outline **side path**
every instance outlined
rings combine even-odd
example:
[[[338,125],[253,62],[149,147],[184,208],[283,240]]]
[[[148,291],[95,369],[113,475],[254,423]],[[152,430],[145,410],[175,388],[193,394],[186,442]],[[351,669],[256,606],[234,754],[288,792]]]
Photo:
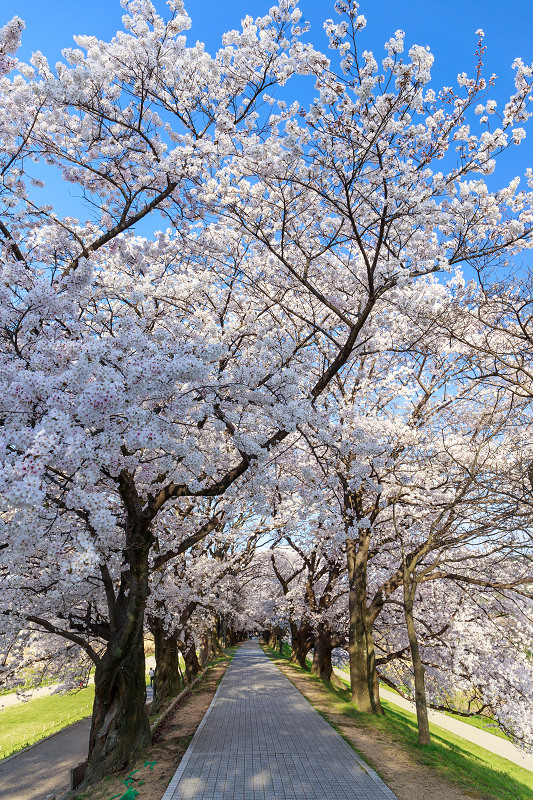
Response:
[[[522,751],[511,742],[486,731],[467,724],[454,717],[450,717],[441,712],[428,708],[428,715],[430,722],[467,740],[528,770],[533,771],[533,756]],[[416,715],[415,704],[388,690],[380,687],[380,695],[385,699],[393,704],[411,712]],[[350,682],[348,675],[340,669],[334,668],[334,672],[346,683]]]
[[[55,683],[48,686],[19,693],[14,691],[4,695],[0,695],[0,712],[6,708],[25,703],[38,698],[51,695],[55,692],[59,684]],[[146,656],[145,663],[147,672],[151,667],[155,669],[155,656]],[[87,686],[94,683],[94,676],[90,676]]]
[[[220,684],[211,704],[162,800],[396,800],[395,796],[380,779],[303,697],[299,692],[264,654],[256,642],[247,642],[240,647]]]
[[[4,762],[0,761],[0,800],[40,800],[50,793],[61,793],[70,787],[70,769],[84,760],[87,756],[91,719],[87,718],[65,728],[27,751],[22,751]]]

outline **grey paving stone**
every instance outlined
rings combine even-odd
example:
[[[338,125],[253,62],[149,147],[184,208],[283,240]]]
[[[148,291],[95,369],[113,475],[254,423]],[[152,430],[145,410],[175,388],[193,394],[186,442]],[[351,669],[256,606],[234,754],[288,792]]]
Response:
[[[239,649],[219,686],[211,704],[162,800],[397,800],[396,796],[317,712],[264,654],[256,642],[246,642]]]

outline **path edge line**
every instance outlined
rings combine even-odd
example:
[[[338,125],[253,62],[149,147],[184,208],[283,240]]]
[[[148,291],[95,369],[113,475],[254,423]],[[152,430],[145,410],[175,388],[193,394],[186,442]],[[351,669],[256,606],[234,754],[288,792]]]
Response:
[[[211,666],[211,665],[205,668],[197,677],[180,692],[156,718],[150,725],[150,732],[152,736],[156,733],[157,729],[180,700],[201,680]]]
[[[278,670],[291,684],[299,693],[306,703],[307,702],[315,712],[319,714],[322,718],[341,738],[345,744],[349,747],[350,751],[361,768],[368,774],[369,778],[377,784],[382,792],[391,800],[398,800],[398,797],[378,774],[359,754],[352,745],[335,727],[329,720],[326,715],[322,714],[313,704],[288,677],[270,655],[262,648],[264,654]],[[171,800],[171,798],[163,797],[162,800]]]
[[[220,681],[211,702],[200,723],[188,747],[166,789],[161,800],[172,800],[175,791],[183,773],[192,755],[196,741],[204,726],[211,712],[219,693],[222,681]],[[232,658],[228,667],[228,669],[231,664]]]

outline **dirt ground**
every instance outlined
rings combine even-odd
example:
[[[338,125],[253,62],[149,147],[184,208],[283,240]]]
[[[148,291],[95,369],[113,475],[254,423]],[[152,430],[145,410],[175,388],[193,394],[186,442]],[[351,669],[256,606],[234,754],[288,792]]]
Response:
[[[350,741],[356,749],[380,775],[400,800],[471,800],[482,796],[468,791],[439,775],[430,767],[418,762],[395,741],[384,734],[361,726],[356,721],[331,711],[330,697],[318,682],[309,679],[284,661],[276,660],[277,665],[306,698],[334,724],[338,731]],[[70,793],[69,800],[109,800],[113,797],[118,798],[127,791],[128,785],[139,790],[139,800],[160,800],[166,788],[209,706],[218,685],[229,663],[227,659],[211,668],[197,685],[180,702],[159,728],[152,746],[140,755],[128,769],[93,786],[88,794]],[[130,774],[133,780],[124,784]]]
[[[298,689],[336,728],[345,737],[351,742],[357,751],[378,773],[400,800],[469,800],[473,798],[482,799],[482,795],[466,790],[436,773],[434,769],[418,762],[395,741],[384,734],[364,727],[343,715],[332,713],[330,709],[330,697],[318,682],[311,680],[289,665],[286,661],[276,660],[276,664]]]
[[[118,796],[117,800],[127,791],[128,786],[139,790],[139,800],[160,800],[167,786],[175,772],[196,730],[208,709],[219,682],[227,668],[230,658],[226,659],[210,668],[199,682],[177,705],[157,730],[152,746],[145,751],[125,770],[96,784],[84,793],[71,792],[68,796],[71,800],[106,800]],[[131,779],[127,784],[123,783],[131,775]]]

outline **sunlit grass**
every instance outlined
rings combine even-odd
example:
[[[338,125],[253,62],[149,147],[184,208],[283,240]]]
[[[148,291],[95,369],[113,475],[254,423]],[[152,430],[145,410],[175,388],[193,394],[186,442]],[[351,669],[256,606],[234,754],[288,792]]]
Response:
[[[65,695],[55,694],[31,700],[27,702],[8,707],[0,712],[0,758],[4,758],[30,744],[34,743],[51,734],[56,732],[78,720],[91,715],[94,696],[94,684],[88,687]]]
[[[485,731],[502,739],[510,740],[508,736],[500,729],[495,721],[491,718],[483,715],[463,716],[444,711],[445,712],[440,712],[451,718]],[[346,672],[348,678],[349,672],[349,667],[341,667],[341,672]],[[397,694],[394,689],[388,686],[383,686],[388,691]]]
[[[432,741],[427,747],[418,745],[416,718],[413,714],[385,700],[381,701],[387,715],[382,717],[358,712],[351,702],[349,688],[334,687],[298,667],[293,667],[302,675],[322,688],[322,698],[319,709],[327,719],[328,713],[344,715],[359,726],[381,731],[419,761],[436,770],[449,779],[460,783],[463,788],[473,790],[488,800],[533,800],[533,773],[430,722]],[[268,655],[275,659],[280,658],[279,653],[265,648]],[[291,652],[284,649],[282,659],[286,660]],[[380,765],[373,763],[373,767],[380,773]]]

